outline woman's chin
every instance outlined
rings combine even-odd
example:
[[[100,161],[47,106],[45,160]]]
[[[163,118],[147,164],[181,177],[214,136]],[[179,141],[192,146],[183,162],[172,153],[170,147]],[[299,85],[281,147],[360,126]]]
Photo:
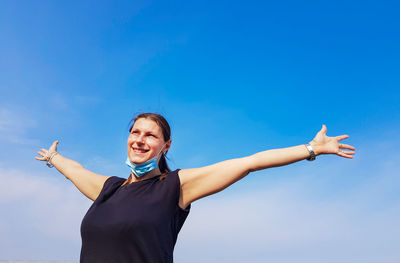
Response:
[[[145,162],[151,158],[151,157],[149,152],[141,153],[137,153],[132,150],[128,153],[128,154],[131,161],[136,164],[140,164]]]
[[[131,158],[131,162],[135,164],[141,164],[145,162],[146,162],[146,160],[142,160],[137,158],[133,158],[132,160]]]
[[[137,156],[132,156],[132,158],[130,158],[131,162],[133,162],[135,164],[140,164],[144,163],[149,160],[149,158]]]

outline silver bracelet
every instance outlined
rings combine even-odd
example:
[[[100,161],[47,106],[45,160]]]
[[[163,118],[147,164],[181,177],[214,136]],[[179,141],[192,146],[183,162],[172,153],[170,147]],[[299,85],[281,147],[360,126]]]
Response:
[[[54,156],[58,154],[58,152],[53,152],[51,153],[50,154],[50,155],[47,159],[46,165],[50,168],[54,167],[54,166],[51,162],[51,160]]]
[[[305,143],[307,144],[304,144],[307,148],[310,153],[310,157],[306,159],[309,161],[312,161],[316,159],[316,156],[314,151],[312,147],[309,143]]]

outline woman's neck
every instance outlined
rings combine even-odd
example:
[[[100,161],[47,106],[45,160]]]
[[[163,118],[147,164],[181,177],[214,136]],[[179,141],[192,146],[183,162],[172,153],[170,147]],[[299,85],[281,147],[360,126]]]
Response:
[[[135,182],[137,182],[148,179],[155,177],[161,174],[161,173],[158,167],[155,169],[150,171],[144,175],[140,177],[136,177],[136,176],[132,171],[130,177],[128,179],[128,183]]]

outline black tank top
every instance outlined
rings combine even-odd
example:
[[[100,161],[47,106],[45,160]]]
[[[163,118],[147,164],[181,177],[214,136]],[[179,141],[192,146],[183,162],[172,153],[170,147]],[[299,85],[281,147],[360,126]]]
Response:
[[[121,186],[126,179],[114,176],[108,178],[105,182],[100,194],[91,206],[84,217],[81,226],[82,245],[80,257],[80,263],[173,263],[173,252],[177,237],[189,213],[191,204],[184,210],[178,206],[180,192],[180,182],[177,170],[170,172],[163,180],[158,176],[145,180]]]

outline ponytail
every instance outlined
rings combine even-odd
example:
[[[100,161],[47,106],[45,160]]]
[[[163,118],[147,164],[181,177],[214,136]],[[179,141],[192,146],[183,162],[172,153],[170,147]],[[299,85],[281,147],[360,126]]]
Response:
[[[158,164],[161,174],[162,172],[162,177],[161,175],[160,180],[164,179],[171,170],[170,169],[166,161],[166,153],[162,153]]]

